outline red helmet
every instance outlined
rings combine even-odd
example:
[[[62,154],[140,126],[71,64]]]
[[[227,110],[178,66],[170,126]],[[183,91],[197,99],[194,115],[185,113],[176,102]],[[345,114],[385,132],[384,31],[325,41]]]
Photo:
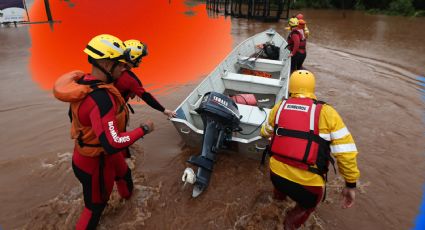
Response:
[[[301,14],[297,14],[296,17],[298,20],[302,20],[304,18],[303,14],[299,13]]]

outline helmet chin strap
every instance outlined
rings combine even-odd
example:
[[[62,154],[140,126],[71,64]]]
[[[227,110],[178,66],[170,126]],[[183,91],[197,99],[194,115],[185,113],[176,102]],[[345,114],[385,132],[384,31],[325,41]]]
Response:
[[[97,59],[92,58],[89,56],[88,60],[90,64],[91,64],[103,72],[107,78],[107,83],[112,83],[114,80],[112,74],[111,74],[116,67],[117,66],[117,62],[116,61],[109,72],[99,64],[96,60]]]
[[[115,69],[119,64],[119,61],[114,61],[114,63],[110,70],[110,73],[113,73]],[[115,81],[112,79],[112,74],[111,77],[112,81],[111,82]]]

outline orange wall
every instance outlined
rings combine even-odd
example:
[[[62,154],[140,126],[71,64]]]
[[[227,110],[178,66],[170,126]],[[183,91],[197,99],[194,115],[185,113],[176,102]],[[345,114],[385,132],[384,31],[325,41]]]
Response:
[[[50,89],[57,78],[65,72],[77,69],[89,72],[90,68],[83,50],[91,38],[99,34],[108,33],[116,36],[123,40],[132,39],[138,39],[147,44],[149,55],[143,59],[141,66],[135,71],[144,84],[151,88],[160,88],[167,85],[180,84],[197,79],[201,76],[209,73],[231,50],[232,42],[230,21],[223,17],[209,18],[204,3],[191,8],[182,1],[171,0],[171,5],[168,0],[119,0],[74,0],[70,1],[50,0],[50,4],[54,20],[62,21],[55,24],[52,32],[48,24],[34,24],[30,26],[30,31],[32,42],[30,61],[30,67],[33,79],[42,89]],[[36,0],[30,11],[30,17],[32,21],[45,21],[46,17],[43,0]],[[184,12],[192,10],[195,14],[190,16]]]

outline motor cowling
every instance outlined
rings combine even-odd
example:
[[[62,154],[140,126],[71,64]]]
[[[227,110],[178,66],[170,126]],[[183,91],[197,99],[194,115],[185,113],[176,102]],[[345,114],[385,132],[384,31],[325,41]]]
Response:
[[[203,117],[203,118],[207,116],[217,120],[225,126],[238,127],[240,122],[240,117],[238,108],[236,104],[232,99],[225,95],[215,92],[209,92],[204,95],[201,103],[195,111]]]

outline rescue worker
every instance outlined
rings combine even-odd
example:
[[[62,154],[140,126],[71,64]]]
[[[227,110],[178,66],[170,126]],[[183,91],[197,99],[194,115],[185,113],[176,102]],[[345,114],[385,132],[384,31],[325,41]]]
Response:
[[[298,28],[303,30],[305,38],[308,38],[309,36],[309,30],[307,26],[307,22],[304,19],[304,18],[303,14],[299,13],[301,14],[297,14],[296,17],[299,21],[299,25]]]
[[[288,196],[296,202],[296,206],[287,212],[284,224],[285,229],[297,229],[304,223],[315,209],[324,194],[324,189],[329,162],[333,163],[332,156],[336,158],[339,172],[345,180],[345,186],[342,192],[343,199],[342,208],[350,208],[354,205],[356,182],[360,175],[357,165],[356,157],[358,152],[352,136],[340,116],[334,108],[324,102],[318,101],[315,95],[315,77],[311,72],[304,70],[298,70],[291,74],[289,85],[289,99],[284,99],[275,105],[269,115],[268,122],[264,124],[261,130],[261,135],[265,137],[272,137],[269,150],[271,155],[269,164],[271,172],[271,180],[274,187],[274,199],[284,199]]]
[[[176,113],[173,111],[164,108],[154,96],[150,93],[146,91],[141,82],[134,72],[130,70],[139,66],[141,62],[143,57],[147,56],[148,52],[147,50],[147,46],[138,40],[131,39],[124,42],[125,47],[129,50],[126,59],[127,66],[127,70],[122,72],[121,76],[114,82],[114,86],[118,89],[128,106],[128,107],[133,114],[134,112],[133,108],[128,103],[129,98],[133,99],[136,95],[144,101],[151,107],[161,112],[169,118],[176,117]],[[135,166],[130,159],[131,158],[130,149],[128,148],[123,152],[127,163],[131,167]]]
[[[136,95],[144,101],[151,107],[161,112],[169,118],[176,117],[176,112],[164,108],[153,95],[145,90],[141,82],[137,76],[130,69],[138,67],[141,62],[142,58],[148,54],[147,50],[147,46],[138,40],[131,39],[124,42],[124,44],[130,51],[130,55],[127,59],[127,64],[128,70],[124,71],[120,77],[115,81],[114,85],[120,92],[124,98],[127,103],[130,98],[134,98]],[[128,107],[132,110],[131,106]]]
[[[288,44],[287,47],[289,49],[290,53],[288,57],[291,57],[291,73],[296,70],[300,70],[306,57],[306,39],[303,32],[298,28],[299,22],[297,18],[291,18],[288,23],[290,30],[290,32],[287,39]]]
[[[74,71],[61,76],[56,82],[54,88],[55,97],[66,102],[70,102],[72,119],[71,128],[71,137],[76,140],[72,161],[72,167],[75,175],[82,185],[85,206],[76,225],[76,229],[95,229],[112,191],[115,182],[118,192],[122,198],[128,199],[132,196],[133,184],[131,173],[123,157],[122,150],[126,148],[145,135],[153,131],[154,127],[152,122],[141,123],[139,127],[127,132],[124,132],[128,116],[128,110],[119,92],[112,84],[126,69],[124,58],[129,51],[125,49],[121,40],[111,35],[104,34],[93,37],[84,50],[92,67],[91,73],[86,74],[80,71]]]

